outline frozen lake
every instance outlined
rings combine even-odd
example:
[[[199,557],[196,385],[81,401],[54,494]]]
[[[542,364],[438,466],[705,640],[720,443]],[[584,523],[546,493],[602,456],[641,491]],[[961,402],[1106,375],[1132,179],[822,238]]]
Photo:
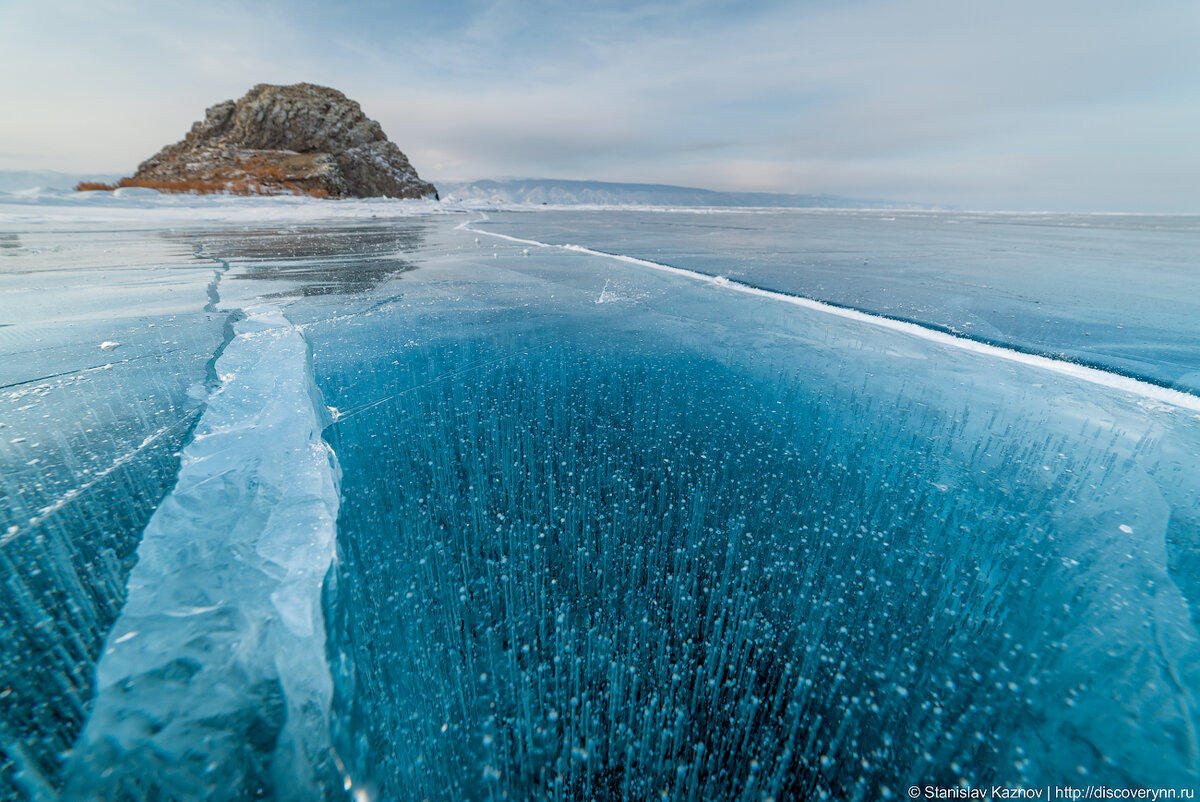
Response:
[[[1200,301],[1200,218],[1189,216],[1023,214],[846,210],[775,210],[648,213],[612,210],[603,215],[561,209],[553,212],[492,214],[480,227],[555,244],[569,243],[650,260],[891,317],[1014,348],[1090,364],[1195,393],[1200,391],[1197,306]]]
[[[552,210],[438,214],[423,206],[204,202],[181,206],[120,199],[63,213],[28,203],[0,207],[0,740],[0,787],[16,798],[321,798],[341,787],[367,799],[881,799],[927,785],[1193,788],[1199,781],[1200,427],[1200,219],[882,212]]]

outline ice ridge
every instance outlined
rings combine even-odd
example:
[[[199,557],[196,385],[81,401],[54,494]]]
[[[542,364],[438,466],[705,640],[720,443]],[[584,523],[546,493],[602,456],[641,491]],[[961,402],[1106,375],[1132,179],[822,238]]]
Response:
[[[724,289],[762,297],[895,331],[964,350],[1030,366],[1194,412],[1200,412],[1200,396],[1094,366],[1064,360],[1038,353],[1018,350],[1009,346],[963,336],[915,322],[866,312],[849,307],[757,287],[742,282],[631,256],[603,251],[572,244],[553,244],[471,227],[470,222],[482,222],[488,218],[484,215],[473,221],[465,221],[456,228],[519,244],[585,254],[624,262],[711,284]]]
[[[72,800],[190,798],[221,800],[261,798],[321,799],[334,776],[330,759],[328,718],[331,690],[320,596],[323,582],[333,559],[340,475],[334,454],[320,435],[328,416],[312,376],[310,348],[301,333],[274,305],[249,307],[216,365],[219,382],[182,457],[178,481],[148,524],[129,583],[128,601],[110,635],[98,668],[95,709],[69,760],[64,798]]]

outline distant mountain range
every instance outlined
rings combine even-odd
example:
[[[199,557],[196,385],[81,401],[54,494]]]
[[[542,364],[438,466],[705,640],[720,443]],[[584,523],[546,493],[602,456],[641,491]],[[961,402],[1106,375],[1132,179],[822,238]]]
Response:
[[[551,179],[504,179],[463,182],[437,182],[437,189],[443,199],[470,202],[485,202],[500,205],[596,205],[603,206],[760,207],[925,209],[934,207],[922,204],[875,199],[863,199],[832,195],[789,194],[757,192],[724,192],[670,185]],[[121,177],[116,174],[83,174],[52,171],[0,170],[0,191],[11,192],[35,188],[70,190],[81,181],[112,183]]]
[[[861,199],[832,195],[786,194],[758,192],[724,192],[670,185],[546,179],[506,179],[465,182],[437,182],[438,189],[442,198],[463,201],[488,201],[498,204],[569,205],[698,206],[728,207],[739,206],[768,207],[925,209],[931,207],[920,204],[883,200]]]

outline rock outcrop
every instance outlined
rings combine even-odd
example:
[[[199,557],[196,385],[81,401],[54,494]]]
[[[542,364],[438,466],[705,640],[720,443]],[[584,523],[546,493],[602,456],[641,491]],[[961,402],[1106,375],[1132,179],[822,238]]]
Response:
[[[122,180],[121,186],[147,186],[168,191],[232,192],[240,194],[304,194],[335,198],[354,197],[437,198],[435,186],[420,179],[405,155],[386,137],[379,123],[366,117],[358,103],[330,88],[303,83],[287,86],[259,84],[237,101],[225,101],[207,109],[205,119],[194,124],[184,140],[165,148],[139,166],[133,178]]]

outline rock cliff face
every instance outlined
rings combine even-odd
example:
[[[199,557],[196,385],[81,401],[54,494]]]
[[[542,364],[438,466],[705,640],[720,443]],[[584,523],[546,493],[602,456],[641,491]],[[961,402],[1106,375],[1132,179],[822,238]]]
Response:
[[[168,191],[227,191],[242,194],[307,194],[332,198],[385,196],[399,198],[438,197],[434,185],[421,180],[405,155],[386,137],[379,123],[366,117],[359,104],[334,89],[303,83],[289,86],[257,85],[238,101],[227,101],[208,108],[205,119],[196,123],[183,141],[169,146],[141,164],[133,178],[121,181],[123,186],[149,186]]]

